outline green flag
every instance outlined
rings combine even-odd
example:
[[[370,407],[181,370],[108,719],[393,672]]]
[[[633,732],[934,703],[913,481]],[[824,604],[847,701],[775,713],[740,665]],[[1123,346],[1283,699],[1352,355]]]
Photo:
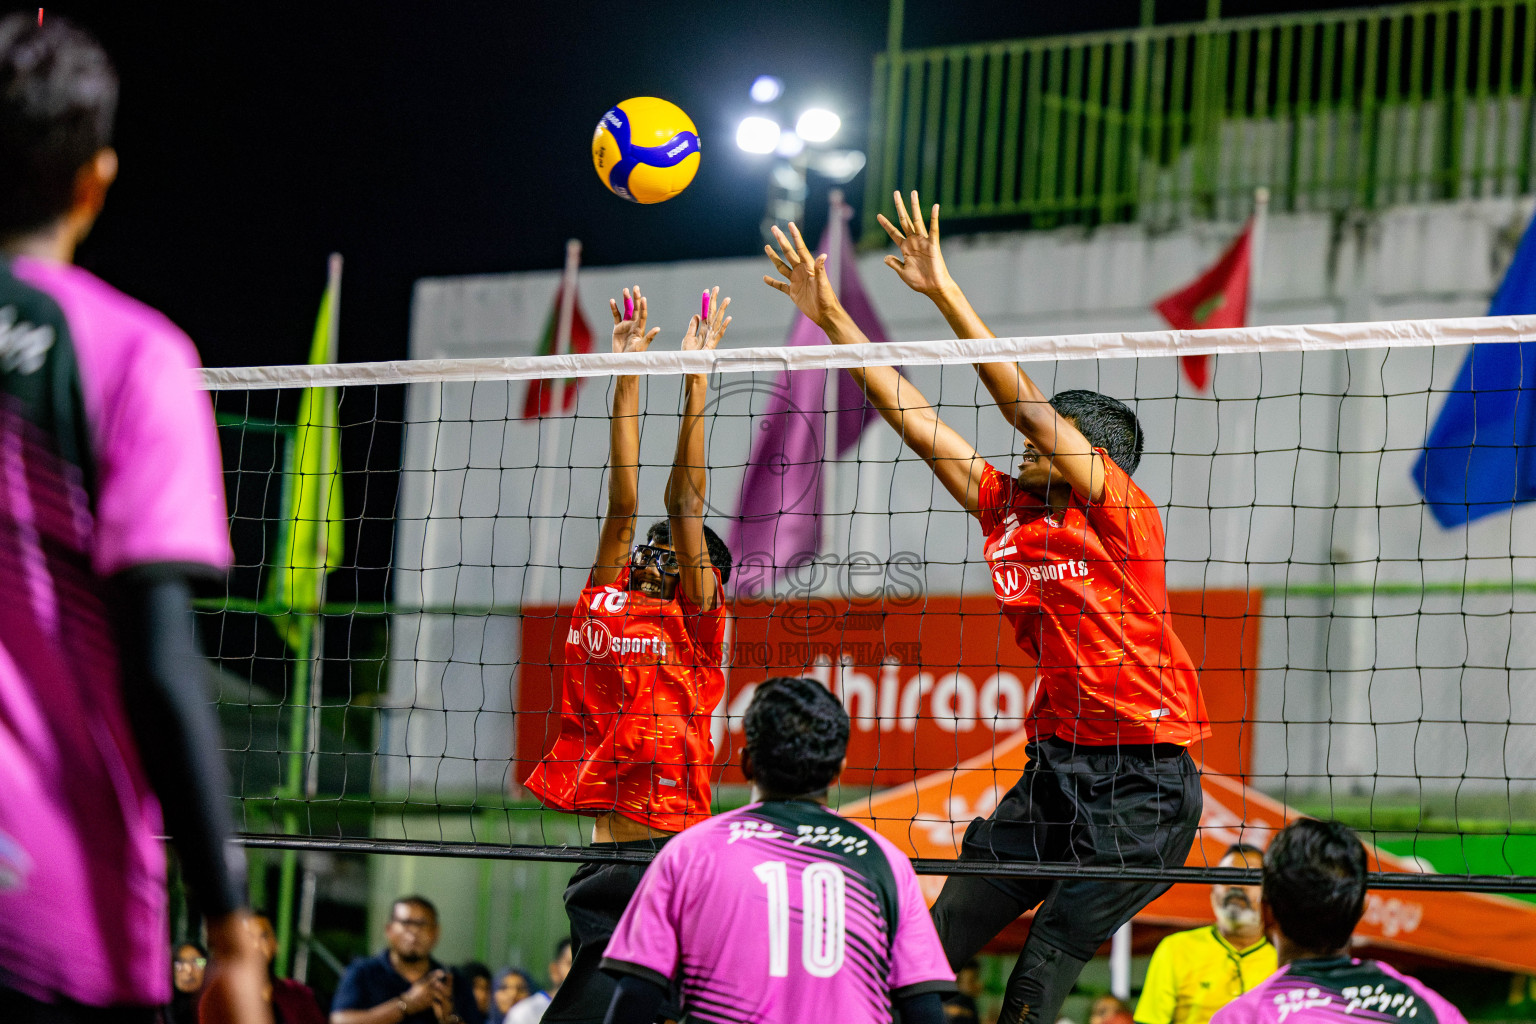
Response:
[[[303,391],[294,432],[285,457],[285,484],[276,556],[269,575],[267,603],[283,610],[273,614],[273,626],[296,651],[306,644],[307,616],[317,613],[323,601],[325,575],[342,563],[344,541],[338,417],[335,389],[311,387]],[[310,365],[336,363],[340,272],[340,256],[333,256],[312,342],[309,361]]]

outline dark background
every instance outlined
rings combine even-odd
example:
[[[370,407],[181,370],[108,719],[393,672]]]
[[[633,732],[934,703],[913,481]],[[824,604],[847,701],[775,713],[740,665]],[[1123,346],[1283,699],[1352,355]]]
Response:
[[[126,0],[74,0],[45,8],[96,33],[116,61],[123,81],[116,139],[122,172],[78,261],[120,289],[166,312],[192,336],[208,366],[305,362],[331,251],[345,256],[339,353],[343,362],[405,358],[413,281],[420,277],[557,268],[568,238],[581,238],[587,265],[741,256],[759,252],[768,164],[734,146],[735,123],[754,109],[747,88],[759,73],[786,81],[785,114],[819,102],[843,113],[842,145],[865,145],[873,58],[886,43],[888,0],[672,1],[655,5],[499,0],[143,3]],[[327,583],[331,602],[388,600],[402,419],[401,388],[350,388],[341,390],[347,557]],[[664,204],[638,207],[605,191],[592,168],[589,145],[598,118],[613,104],[634,95],[663,95],[691,113],[704,143],[702,167],[686,193]],[[1141,0],[1021,0],[987,3],[907,0],[903,45],[907,48],[1135,26]],[[246,599],[260,596],[280,514],[282,446],[271,434],[236,427],[222,431],[237,563],[229,591]],[[225,615],[208,649],[252,680],[286,670],[285,650],[258,616]],[[298,392],[219,392],[215,405],[225,417],[293,422]],[[1358,0],[1226,0],[1226,16],[1365,5]],[[382,641],[353,634],[327,628],[326,655],[350,661],[382,659]],[[1202,19],[1206,0],[1156,0],[1157,23]],[[825,189],[812,178],[807,234],[820,231]],[[863,200],[862,176],[846,188],[855,206]],[[521,324],[509,336],[537,333]]]
[[[123,170],[97,229],[79,254],[79,261],[121,289],[165,311],[192,335],[209,366],[304,362],[330,251],[345,255],[340,358],[349,361],[405,357],[411,287],[417,277],[558,267],[566,238],[581,238],[589,264],[736,256],[756,252],[766,186],[766,163],[736,150],[733,126],[749,109],[748,86],[758,73],[777,74],[803,102],[824,101],[845,115],[844,144],[864,144],[873,55],[886,45],[887,0],[669,1],[665,4],[452,0],[443,2],[153,3],[108,0],[47,6],[98,34],[118,64],[123,81],[117,143]],[[694,117],[706,148],[698,177],[685,194],[660,206],[636,207],[604,191],[591,167],[588,142],[600,114],[619,100],[648,93],[670,98]],[[1133,26],[1139,18],[1139,0],[1024,0],[992,4],[907,0],[905,47]],[[1227,0],[1225,15],[1353,6],[1345,0]],[[1159,23],[1204,17],[1205,0],[1157,0]],[[856,205],[862,197],[862,177],[847,188]]]

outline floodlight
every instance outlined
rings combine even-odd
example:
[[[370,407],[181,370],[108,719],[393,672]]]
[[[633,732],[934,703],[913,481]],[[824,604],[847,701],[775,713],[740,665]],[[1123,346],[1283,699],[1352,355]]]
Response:
[[[809,108],[801,114],[795,126],[796,133],[808,143],[823,143],[833,138],[840,129],[841,121],[840,117],[829,109],[819,108]]]
[[[760,75],[752,83],[750,89],[751,98],[757,103],[770,103],[779,98],[783,91],[783,82],[775,76],[767,75]]]
[[[747,152],[757,154],[768,154],[774,152],[780,141],[781,129],[778,123],[769,118],[757,116],[750,116],[743,119],[739,124],[736,135],[736,141],[739,148]]]

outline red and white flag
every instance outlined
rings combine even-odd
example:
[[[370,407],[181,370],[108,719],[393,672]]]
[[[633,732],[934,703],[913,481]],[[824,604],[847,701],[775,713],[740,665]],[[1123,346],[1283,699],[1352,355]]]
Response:
[[[575,407],[578,390],[584,378],[537,378],[529,381],[521,417],[526,420],[548,415],[569,413]],[[573,296],[572,315],[568,346],[562,350],[558,337],[559,320],[566,285],[562,282],[557,290],[553,306],[535,355],[565,354],[586,354],[592,350],[593,336],[590,328],[582,314],[579,302]],[[560,409],[555,409],[557,392],[560,396]]]
[[[1219,259],[1193,282],[1159,300],[1153,307],[1175,328],[1187,330],[1240,327],[1247,326],[1257,213]],[[1211,355],[1180,356],[1181,366],[1185,376],[1197,390],[1203,391],[1209,386]]]

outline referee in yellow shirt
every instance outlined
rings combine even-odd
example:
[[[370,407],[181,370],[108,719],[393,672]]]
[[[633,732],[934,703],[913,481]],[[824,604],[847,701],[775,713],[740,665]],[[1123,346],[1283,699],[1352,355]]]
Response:
[[[1277,953],[1264,934],[1259,906],[1260,886],[1215,885],[1211,897],[1216,924],[1173,934],[1164,939],[1154,951],[1134,1015],[1135,1024],[1207,1024],[1217,1010],[1253,988],[1277,969]],[[1221,867],[1261,868],[1264,860],[1261,849],[1241,842],[1229,848],[1220,863]]]

